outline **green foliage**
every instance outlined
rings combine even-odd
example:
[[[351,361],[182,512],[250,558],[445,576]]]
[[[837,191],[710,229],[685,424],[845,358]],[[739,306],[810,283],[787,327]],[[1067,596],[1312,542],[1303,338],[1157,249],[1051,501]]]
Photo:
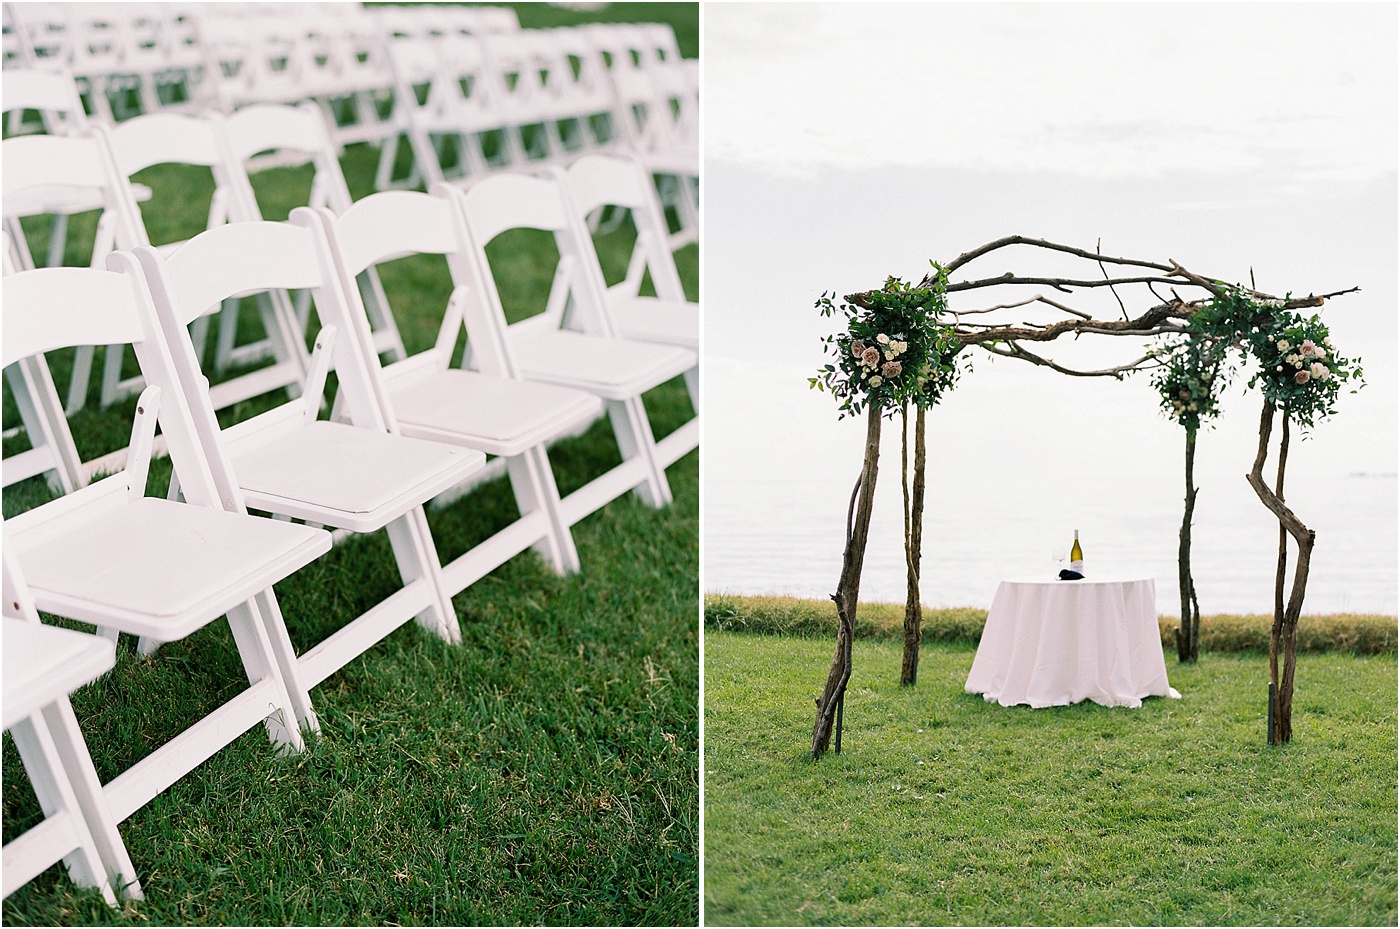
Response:
[[[1147,699],[1138,710],[1089,704],[1039,709],[997,706],[962,690],[974,656],[971,648],[937,644],[923,647],[917,687],[900,687],[901,641],[856,641],[853,676],[845,705],[843,751],[813,765],[805,752],[812,726],[813,669],[830,661],[831,641],[707,632],[705,662],[705,921],[707,925],[1216,925],[1396,925],[1396,679],[1394,658],[1331,654],[1305,658],[1308,685],[1295,695],[1294,713],[1307,720],[1291,745],[1269,749],[1262,739],[1268,668],[1257,655],[1204,657],[1198,666],[1169,664],[1171,682],[1184,699]]]
[[[1228,370],[1224,368],[1225,354],[1223,342],[1188,336],[1160,353],[1164,365],[1153,373],[1152,384],[1159,391],[1161,408],[1164,414],[1194,435],[1202,424],[1219,415],[1219,398],[1228,379]]]
[[[871,403],[891,414],[910,403],[923,409],[935,404],[954,386],[960,372],[957,357],[962,348],[951,327],[938,323],[938,314],[946,309],[946,272],[935,263],[936,273],[933,287],[917,288],[891,276],[882,288],[870,295],[869,308],[833,301],[834,295],[823,293],[815,305],[824,317],[840,313],[848,324],[845,333],[825,337],[823,351],[834,356],[808,383],[811,388],[830,391],[838,401],[841,416],[858,414]]]
[[[1239,287],[1228,287],[1193,317],[1189,327],[1193,334],[1221,341],[1238,349],[1242,360],[1256,363],[1248,386],[1259,388],[1266,399],[1304,429],[1335,412],[1342,385],[1350,380],[1354,392],[1364,385],[1360,363],[1339,353],[1326,326],[1317,315],[1305,317],[1274,302],[1255,300]]]
[[[746,596],[710,594],[704,598],[704,620],[707,631],[730,631],[799,637],[829,638],[836,633],[838,620],[832,601],[779,596]],[[1336,651],[1360,655],[1396,654],[1397,648],[1397,622],[1394,616],[1358,614],[1303,615],[1298,630],[1299,653]],[[1201,617],[1200,650],[1208,652],[1268,652],[1271,615],[1220,614]],[[923,637],[926,642],[976,645],[980,640],[988,611],[974,608],[926,608],[923,613]],[[862,602],[857,612],[854,635],[859,639],[903,639],[903,604]],[[1180,620],[1170,615],[1158,617],[1162,645],[1175,647],[1174,631]]]

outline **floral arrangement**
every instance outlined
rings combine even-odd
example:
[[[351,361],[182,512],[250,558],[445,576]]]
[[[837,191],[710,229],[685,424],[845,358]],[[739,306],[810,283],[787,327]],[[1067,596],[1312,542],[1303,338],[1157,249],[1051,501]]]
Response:
[[[1283,307],[1284,301],[1256,301],[1238,287],[1227,289],[1191,320],[1192,332],[1236,346],[1244,359],[1253,358],[1258,366],[1248,385],[1260,388],[1265,398],[1304,428],[1311,427],[1320,418],[1334,414],[1343,383],[1353,382],[1353,393],[1365,384],[1359,362],[1340,354],[1327,327],[1316,314],[1308,318]]]
[[[960,369],[956,359],[962,347],[950,328],[937,322],[939,313],[946,308],[946,274],[935,264],[936,273],[932,287],[914,288],[897,278],[889,277],[882,289],[869,297],[870,308],[834,303],[831,295],[824,293],[815,305],[825,317],[840,311],[847,319],[847,332],[825,338],[823,351],[835,357],[809,380],[810,388],[830,391],[840,404],[840,416],[859,414],[870,403],[891,413],[909,403],[927,409],[955,384]]]

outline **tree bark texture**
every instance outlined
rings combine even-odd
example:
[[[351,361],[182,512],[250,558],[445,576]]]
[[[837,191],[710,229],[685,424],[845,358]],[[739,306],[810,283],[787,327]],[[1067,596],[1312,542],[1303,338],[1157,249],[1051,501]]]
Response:
[[[1282,531],[1292,537],[1298,548],[1292,587],[1285,605],[1282,601],[1282,584],[1276,584],[1276,611],[1270,639],[1270,681],[1273,691],[1270,745],[1291,741],[1291,704],[1296,666],[1297,625],[1303,603],[1315,533],[1304,525],[1275,491],[1269,488],[1261,473],[1267,457],[1275,407],[1266,400],[1261,416],[1259,445],[1254,466],[1247,479],[1259,498],[1277,516]],[[1277,486],[1281,489],[1288,445],[1284,440],[1281,445]],[[1284,435],[1287,434],[1287,417],[1285,412]],[[1281,551],[1281,567],[1286,553]]]
[[[919,407],[916,412],[915,433],[914,474],[911,500],[907,470],[904,476],[905,498],[905,544],[907,579],[907,591],[904,621],[904,647],[900,683],[904,686],[912,686],[916,683],[922,632],[922,609],[920,597],[920,577],[922,534],[922,519],[924,507],[926,465],[925,410]],[[907,447],[907,428],[904,447]],[[907,454],[902,459],[907,462]]]
[[[1191,568],[1192,523],[1197,491],[1194,485],[1194,460],[1196,444],[1196,430],[1188,428],[1186,432],[1185,461],[1185,476],[1186,492],[1183,517],[1179,539],[1179,583],[1181,606],[1181,624],[1177,631],[1178,658],[1180,662],[1194,662],[1198,658],[1199,611]]]
[[[872,404],[868,411],[867,436],[862,470],[848,515],[847,534],[841,575],[837,591],[830,596],[837,606],[839,626],[836,649],[823,693],[816,701],[817,709],[811,752],[813,760],[819,759],[828,749],[837,708],[841,703],[852,672],[852,643],[860,580],[868,535],[877,475],[881,426],[881,407]]]

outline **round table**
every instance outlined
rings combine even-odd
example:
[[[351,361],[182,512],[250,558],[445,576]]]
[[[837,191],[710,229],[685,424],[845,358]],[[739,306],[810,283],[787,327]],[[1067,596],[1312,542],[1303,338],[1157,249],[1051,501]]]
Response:
[[[998,586],[965,688],[966,692],[983,694],[986,700],[1008,706],[1022,704],[1038,707],[1074,704],[1088,699],[1105,706],[1139,707],[1144,696],[1181,697],[1168,683],[1155,606],[1155,582],[1150,578],[1089,578],[1066,582],[1053,577],[1004,580]]]

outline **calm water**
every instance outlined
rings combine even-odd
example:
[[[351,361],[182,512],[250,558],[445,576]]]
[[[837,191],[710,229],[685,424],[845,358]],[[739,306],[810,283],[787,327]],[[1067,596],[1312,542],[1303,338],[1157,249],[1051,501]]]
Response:
[[[980,366],[930,414],[922,599],[932,605],[988,607],[1001,578],[1059,571],[1052,556],[1067,555],[1075,528],[1080,530],[1088,572],[1150,576],[1156,580],[1159,612],[1178,614],[1177,553],[1184,494],[1183,431],[1157,414],[1155,393],[1147,382],[1073,379],[1000,363]],[[864,422],[835,420],[830,397],[807,389],[801,368],[707,359],[702,578],[705,592],[772,593],[825,598],[839,579],[847,506],[863,452]],[[1397,480],[1393,396],[1370,390],[1344,397],[1338,416],[1291,440],[1285,501],[1317,535],[1304,608],[1305,613],[1359,612],[1397,614]],[[1258,447],[1258,396],[1236,387],[1227,392],[1218,425],[1199,436],[1195,467],[1198,494],[1193,533],[1193,571],[1202,613],[1271,613],[1279,525],[1244,480]],[[875,507],[861,590],[862,598],[902,602],[905,596],[898,419],[885,421]],[[1272,479],[1276,461],[1271,455],[1263,474]]]
[[[1148,574],[1156,579],[1159,612],[1175,615],[1179,610],[1176,558],[1181,509],[1179,496],[1162,494],[1135,512],[1123,513],[1119,502],[1090,496],[1075,502],[1074,527],[1055,509],[1035,506],[1014,495],[979,503],[974,510],[949,508],[926,527],[922,597],[930,605],[988,607],[1001,577],[1057,572],[1051,553],[1068,549],[1073,528],[1080,528],[1088,572]],[[820,482],[771,482],[751,480],[707,484],[704,584],[709,592],[776,593],[822,598],[834,590],[840,569],[845,500],[823,499],[829,489]],[[1295,488],[1289,497],[1317,535],[1304,610],[1308,613],[1356,612],[1396,614],[1397,478],[1390,476],[1351,476]],[[1236,494],[1212,505],[1208,487],[1199,499],[1193,535],[1193,561],[1202,612],[1271,612],[1278,525],[1256,499]],[[892,462],[877,513],[862,581],[862,598],[897,601],[905,599],[897,475]]]

